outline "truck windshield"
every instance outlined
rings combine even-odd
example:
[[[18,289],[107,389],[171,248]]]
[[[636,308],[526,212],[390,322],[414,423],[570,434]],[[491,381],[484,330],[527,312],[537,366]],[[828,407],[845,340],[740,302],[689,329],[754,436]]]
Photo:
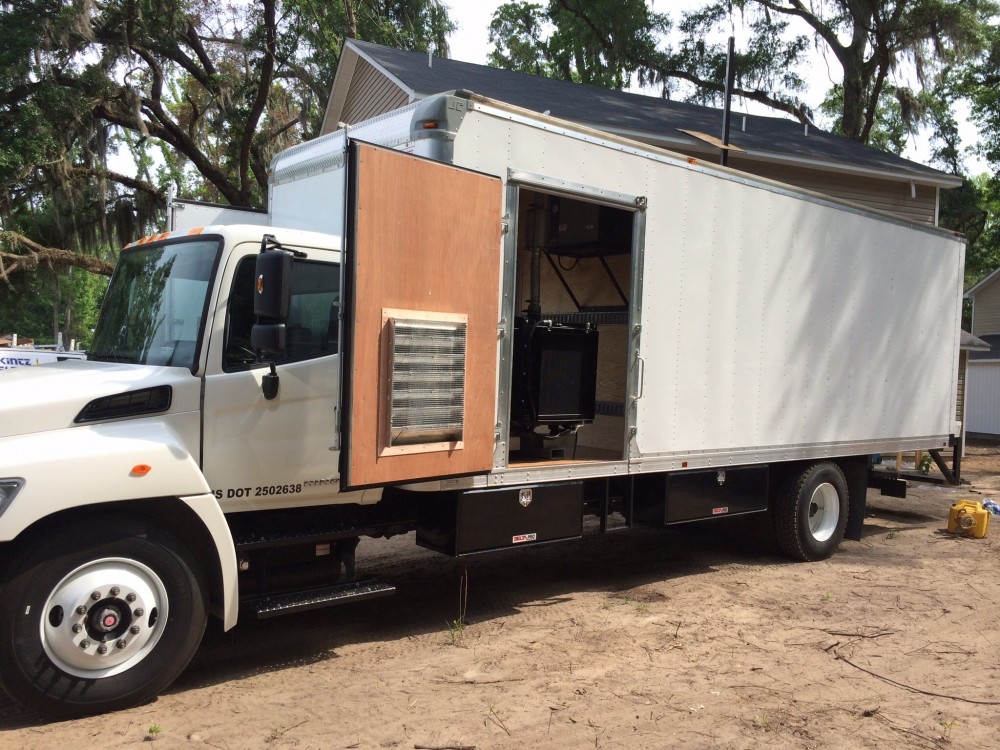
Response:
[[[208,303],[208,292],[219,254],[220,240],[199,238],[130,248],[122,252],[104,300],[88,359],[96,360],[185,367],[194,371],[200,337]]]

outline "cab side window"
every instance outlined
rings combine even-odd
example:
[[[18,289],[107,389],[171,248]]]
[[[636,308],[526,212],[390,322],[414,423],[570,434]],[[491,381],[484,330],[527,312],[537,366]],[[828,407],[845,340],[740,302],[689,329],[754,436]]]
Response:
[[[285,352],[280,355],[263,354],[262,361],[278,363],[296,361],[338,352],[339,290],[340,273],[338,265],[295,258],[294,262],[290,312],[287,323]],[[223,369],[227,371],[245,369],[254,365],[257,360],[250,342],[250,333],[255,320],[253,309],[253,291],[256,256],[248,256],[240,260],[234,277],[227,314]]]

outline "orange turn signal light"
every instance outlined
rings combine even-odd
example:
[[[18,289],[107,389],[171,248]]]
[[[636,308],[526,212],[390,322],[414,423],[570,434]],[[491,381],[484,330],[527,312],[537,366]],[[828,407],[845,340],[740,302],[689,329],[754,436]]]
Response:
[[[152,471],[152,467],[148,465],[144,464],[139,464],[134,466],[133,466],[129,476],[139,477],[143,477]]]

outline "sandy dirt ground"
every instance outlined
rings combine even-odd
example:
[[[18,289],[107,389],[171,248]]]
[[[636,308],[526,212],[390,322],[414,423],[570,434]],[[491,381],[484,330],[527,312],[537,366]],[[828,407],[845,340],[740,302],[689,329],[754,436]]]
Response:
[[[366,571],[399,586],[396,597],[259,622],[243,622],[230,634],[210,630],[193,664],[167,694],[141,708],[71,722],[47,723],[0,698],[0,748],[115,748],[150,744],[156,748],[668,748],[994,748],[1000,730],[1000,518],[985,540],[959,539],[944,532],[949,507],[956,498],[1000,497],[1000,447],[972,447],[964,465],[969,488],[912,487],[906,501],[871,493],[862,542],[845,541],[833,559],[809,565],[754,550],[740,526],[618,532],[575,542],[454,560],[417,549],[408,538],[364,544]]]

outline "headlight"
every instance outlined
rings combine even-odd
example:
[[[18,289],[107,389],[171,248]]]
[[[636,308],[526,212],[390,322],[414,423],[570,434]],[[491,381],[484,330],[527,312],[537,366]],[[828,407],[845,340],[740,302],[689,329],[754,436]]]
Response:
[[[0,479],[0,515],[2,515],[5,511],[24,484],[24,480],[17,478]]]

